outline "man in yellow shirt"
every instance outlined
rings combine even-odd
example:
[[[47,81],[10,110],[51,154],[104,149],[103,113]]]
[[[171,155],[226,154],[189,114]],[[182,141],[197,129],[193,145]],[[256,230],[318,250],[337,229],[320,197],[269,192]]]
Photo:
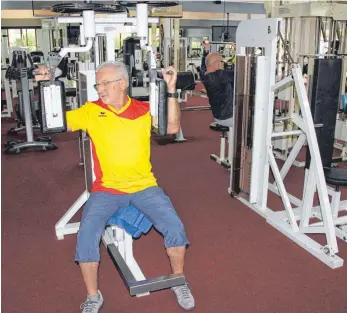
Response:
[[[96,71],[96,83],[95,87],[100,97],[98,101],[85,103],[81,108],[67,112],[67,123],[69,131],[83,130],[89,134],[92,144],[95,180],[89,198],[84,207],[79,231],[77,237],[77,244],[75,260],[80,265],[88,296],[86,302],[81,305],[82,313],[98,313],[103,303],[102,293],[98,290],[98,268],[100,259],[99,244],[107,222],[110,218],[119,208],[131,205],[135,207],[144,214],[164,237],[165,245],[170,262],[173,274],[183,274],[185,252],[188,242],[183,225],[170,200],[158,186],[152,171],[150,156],[151,117],[148,103],[141,102],[130,98],[127,94],[129,79],[126,67],[121,63],[107,62],[100,65]],[[167,134],[174,134],[178,132],[180,127],[180,109],[176,95],[176,89],[177,71],[172,67],[168,67],[163,72],[163,77],[167,84],[168,90],[168,121]],[[195,306],[195,301],[187,284],[172,288],[179,304],[184,310],[192,310]]]

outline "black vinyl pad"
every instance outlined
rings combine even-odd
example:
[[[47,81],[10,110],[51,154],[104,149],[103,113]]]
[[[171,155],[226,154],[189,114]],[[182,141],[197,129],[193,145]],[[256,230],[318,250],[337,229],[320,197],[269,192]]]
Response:
[[[216,131],[227,132],[229,131],[229,127],[220,125],[216,123],[211,123],[209,127],[211,127],[209,128]]]
[[[323,127],[316,128],[316,133],[323,166],[325,168],[330,168],[332,163],[334,140],[336,121],[336,115],[338,111],[338,106],[340,95],[340,89],[342,65],[342,59],[314,59],[314,69],[311,99],[311,110],[313,119],[315,124],[323,124]],[[310,163],[310,156],[308,151],[306,162],[306,168],[308,168]]]
[[[158,129],[154,131],[159,135],[164,136],[167,134],[168,118],[168,108],[167,89],[167,85],[165,81],[160,79],[156,79],[157,92],[158,98]]]
[[[331,168],[330,170],[326,170],[325,173],[326,183],[331,185],[338,186],[347,186],[347,169],[335,168]]]
[[[188,90],[190,91],[195,89],[196,82],[195,81],[195,77],[193,73],[189,71],[185,71],[187,72],[178,72],[177,74],[176,89],[178,89],[182,91],[186,91]],[[163,76],[161,72],[159,71],[157,72],[157,76],[159,79],[163,79]]]
[[[68,97],[76,97],[77,93],[76,88],[66,88],[65,91],[65,96]]]
[[[188,90],[195,90],[195,78],[193,73],[189,71],[185,72],[178,72],[177,82],[176,85],[176,89],[179,89],[183,91]]]

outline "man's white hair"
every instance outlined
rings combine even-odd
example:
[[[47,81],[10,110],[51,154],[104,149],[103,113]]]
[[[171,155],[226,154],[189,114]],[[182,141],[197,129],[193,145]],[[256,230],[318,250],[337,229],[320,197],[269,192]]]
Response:
[[[127,88],[129,84],[129,77],[127,69],[124,63],[115,61],[107,61],[102,63],[96,68],[96,73],[102,69],[105,68],[109,68],[114,69],[116,77],[116,79],[124,79],[126,83]]]

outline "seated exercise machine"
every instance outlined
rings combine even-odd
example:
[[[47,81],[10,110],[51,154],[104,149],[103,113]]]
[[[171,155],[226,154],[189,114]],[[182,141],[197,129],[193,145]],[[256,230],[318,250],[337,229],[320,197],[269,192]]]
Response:
[[[332,268],[337,268],[343,266],[343,259],[338,256],[337,236],[347,243],[346,227],[347,221],[346,216],[337,216],[347,210],[345,205],[340,199],[339,187],[347,185],[346,170],[331,168],[334,134],[339,93],[341,66],[341,59],[337,58],[322,59],[318,57],[314,63],[314,68],[311,101],[310,105],[300,66],[294,62],[288,50],[288,57],[291,61],[289,76],[277,82],[275,81],[276,57],[278,39],[283,37],[280,31],[281,19],[273,18],[269,19],[242,21],[237,28],[236,37],[237,50],[234,119],[233,133],[230,137],[231,153],[231,166],[229,194],[249,207],[264,218],[267,222],[314,256]],[[273,106],[275,93],[291,87],[297,99],[298,109],[289,116],[298,129],[281,132],[274,131],[273,122]],[[284,180],[305,142],[307,151],[306,166],[303,181],[302,200],[295,197],[287,191]],[[275,159],[272,143],[273,139],[293,135],[299,136],[281,169]],[[255,68],[255,95],[248,101],[243,101],[247,93],[243,81],[251,81],[250,72],[244,68]],[[285,210],[269,208],[267,199],[269,190],[280,196]],[[246,48],[263,47],[263,55],[254,56],[246,54]],[[314,208],[313,203],[315,192],[318,196],[319,205]],[[269,182],[270,168],[274,178],[274,183]],[[317,241],[311,234],[319,234],[321,240]],[[332,202],[328,199],[332,195]]]
[[[209,125],[210,129],[221,133],[220,138],[220,150],[219,155],[215,154],[210,154],[210,159],[211,159],[217,163],[228,169],[230,168],[230,163],[229,161],[231,148],[229,144],[229,137],[232,133],[233,131],[233,127],[224,126],[219,124],[215,122],[214,122]],[[246,92],[248,96],[243,97],[243,101],[249,101],[249,96],[250,98],[251,93],[254,93],[254,85],[253,80],[244,88],[247,88],[247,92]]]
[[[230,164],[229,159],[231,156],[231,148],[229,137],[232,136],[233,131],[233,127],[229,127],[221,125],[215,122],[214,122],[209,125],[210,129],[221,133],[220,138],[220,151],[219,155],[214,154],[210,154],[211,159],[224,167],[228,169],[230,168]],[[242,84],[245,92],[245,96],[240,100],[242,101],[249,102],[252,97],[254,93],[254,78],[247,84],[242,79],[245,77],[240,75],[234,79],[240,79],[239,84]],[[250,71],[254,72],[254,69],[250,67],[251,68],[244,68],[244,71]],[[251,72],[247,73],[243,74],[252,77]],[[235,105],[240,105],[239,103]]]
[[[4,78],[16,85],[16,90],[19,89],[18,97],[18,101],[15,112],[16,116],[17,127],[10,128],[7,133],[9,135],[15,135],[20,132],[26,130],[25,123],[25,115],[22,89],[19,72],[20,69],[29,67],[28,65],[30,64],[30,68],[34,68],[34,63],[30,63],[31,57],[24,50],[13,50],[12,53],[12,60],[11,64],[7,69]],[[30,98],[30,105],[32,117],[32,123],[34,129],[39,129],[38,116],[38,109],[35,105],[34,98],[34,90],[28,85],[29,92]],[[32,78],[32,75],[29,74],[28,79]]]
[[[6,79],[17,81],[18,98],[17,111],[16,109],[18,127],[9,129],[8,134],[15,134],[24,129],[26,133],[26,141],[16,140],[12,140],[5,143],[5,153],[10,154],[18,154],[24,150],[33,148],[45,151],[50,150],[56,150],[57,146],[51,142],[51,138],[48,137],[34,138],[33,131],[36,128],[42,128],[39,123],[40,117],[35,107],[34,96],[34,91],[29,89],[29,79],[33,78],[35,69],[34,65],[29,54],[24,51],[13,51],[13,55],[12,62],[6,73]],[[27,67],[27,57],[32,67]],[[61,100],[64,98],[62,93]]]
[[[209,128],[212,130],[216,131],[221,132],[220,147],[220,154],[218,155],[214,154],[210,154],[210,158],[219,164],[226,168],[230,168],[230,162],[229,164],[228,154],[226,157],[226,148],[228,140],[229,132],[230,131],[229,127],[220,125],[215,122],[210,124]]]
[[[347,215],[340,214],[347,211],[347,201],[340,201],[341,195],[340,187],[347,187],[347,169],[340,168],[331,166],[335,161],[333,157],[335,131],[337,122],[336,117],[336,112],[338,112],[342,64],[342,59],[337,56],[336,58],[322,59],[314,59],[314,69],[312,85],[311,108],[314,123],[317,125],[322,125],[322,127],[316,128],[316,132],[325,178],[328,193],[331,198],[331,211],[335,228],[336,236],[347,243]],[[306,174],[305,179],[309,178],[309,171],[311,157],[308,150],[306,158]],[[322,220],[321,212],[319,206],[312,209],[312,216]],[[305,186],[310,186],[310,181],[306,180]],[[319,226],[323,223],[318,222]]]
[[[185,284],[186,280],[183,275],[171,275],[147,280],[133,256],[132,240],[149,231],[152,225],[136,208],[130,206],[120,210],[110,219],[102,237],[102,241],[120,273],[129,291],[130,295],[137,296],[147,295],[151,292]],[[157,72],[155,64],[155,56],[147,42],[147,32],[141,34],[142,30],[147,30],[147,11],[149,3],[140,3],[136,5],[137,19],[129,18],[124,19],[124,23],[136,25],[141,42],[141,47],[147,55],[149,61],[150,77],[149,87],[150,93],[149,98],[151,115],[153,116],[153,130],[160,135],[166,135],[167,123],[167,87],[165,81],[159,78]],[[94,179],[92,148],[89,138],[85,136],[83,142],[83,149],[86,189],[82,194],[57,223],[55,227],[56,235],[59,240],[63,239],[65,235],[78,233],[79,223],[70,223],[73,216],[81,209],[88,198],[90,188]],[[95,5],[87,4],[88,10],[84,10],[82,3],[77,6],[83,17],[84,33],[86,40],[86,46],[68,49],[75,52],[88,51],[92,48],[96,35],[95,26],[95,15],[100,7],[106,10],[114,10],[118,12],[120,7],[116,5]],[[95,71],[84,71],[79,73],[80,84],[86,87],[80,90],[80,95],[82,102],[89,101],[94,101],[98,99],[96,92],[92,87],[95,83]],[[65,4],[60,4],[58,9],[67,13],[71,12]],[[47,106],[46,114],[54,119],[53,115],[47,102],[44,102]],[[63,48],[59,53],[62,58],[68,50]],[[117,19],[116,13],[112,18]],[[72,12],[76,13],[76,6]]]

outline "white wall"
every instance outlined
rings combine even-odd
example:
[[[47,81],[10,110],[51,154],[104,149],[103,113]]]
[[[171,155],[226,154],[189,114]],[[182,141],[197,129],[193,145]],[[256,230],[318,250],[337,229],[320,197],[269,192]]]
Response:
[[[208,28],[188,28],[184,30],[185,36],[186,37],[190,37],[188,38],[195,37],[209,37],[211,40],[212,36],[212,29]]]
[[[32,27],[37,26],[41,27],[41,20],[39,19],[1,19],[1,27],[24,27],[22,28],[28,27]],[[14,14],[15,16],[15,12],[14,10]]]

